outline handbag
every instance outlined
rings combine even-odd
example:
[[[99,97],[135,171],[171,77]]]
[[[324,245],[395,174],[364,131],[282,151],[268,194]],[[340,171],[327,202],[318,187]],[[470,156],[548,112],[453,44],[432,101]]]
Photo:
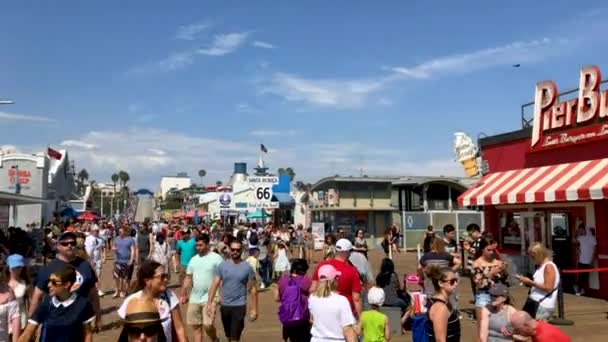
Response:
[[[531,299],[529,296],[532,290],[532,287],[530,290],[528,294],[528,296],[522,310],[528,313],[532,318],[536,318],[536,316],[540,303],[545,300],[549,297],[558,289],[559,285],[558,283],[558,286],[551,291],[538,301]]]

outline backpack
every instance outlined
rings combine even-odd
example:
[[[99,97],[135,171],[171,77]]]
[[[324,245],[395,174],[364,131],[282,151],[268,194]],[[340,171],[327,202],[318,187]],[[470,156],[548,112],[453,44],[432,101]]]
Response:
[[[252,246],[257,246],[259,242],[259,240],[257,232],[253,231],[251,231],[249,239],[249,245]]]
[[[412,328],[412,342],[428,342],[428,338],[426,330],[426,327],[428,319],[428,314],[420,314],[422,315],[417,315],[413,317]]]
[[[278,313],[279,319],[283,325],[302,321],[309,319],[309,313],[307,300],[305,296],[302,294],[301,283],[304,277],[302,276],[298,276],[295,278],[290,277],[289,282],[282,294],[281,298],[281,302]]]

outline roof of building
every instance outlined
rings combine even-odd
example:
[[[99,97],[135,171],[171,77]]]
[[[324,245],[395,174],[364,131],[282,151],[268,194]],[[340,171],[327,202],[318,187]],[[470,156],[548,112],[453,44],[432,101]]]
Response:
[[[354,177],[345,177],[336,176],[323,178],[312,185],[312,190],[323,184],[329,182],[356,182],[379,183],[390,183],[393,185],[420,185],[430,183],[448,183],[459,186],[465,189],[476,182],[478,178],[453,177],[443,176],[382,176],[376,177],[372,176]]]
[[[20,205],[23,204],[40,204],[48,202],[45,199],[37,197],[29,196],[18,194],[0,191],[0,204]]]

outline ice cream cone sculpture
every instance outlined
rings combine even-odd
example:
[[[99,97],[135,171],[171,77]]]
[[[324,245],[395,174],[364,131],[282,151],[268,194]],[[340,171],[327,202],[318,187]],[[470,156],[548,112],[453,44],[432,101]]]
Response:
[[[454,149],[456,160],[462,164],[465,170],[465,174],[469,177],[473,177],[479,174],[479,169],[477,163],[477,149],[469,136],[462,132],[457,132],[453,135],[455,136],[454,145]]]

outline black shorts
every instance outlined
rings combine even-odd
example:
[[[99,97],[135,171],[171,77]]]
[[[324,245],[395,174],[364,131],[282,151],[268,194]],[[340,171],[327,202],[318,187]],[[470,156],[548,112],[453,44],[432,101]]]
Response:
[[[228,340],[234,340],[239,341],[244,328],[246,312],[246,305],[242,306],[221,306],[220,311],[222,323],[224,330],[225,335]]]

